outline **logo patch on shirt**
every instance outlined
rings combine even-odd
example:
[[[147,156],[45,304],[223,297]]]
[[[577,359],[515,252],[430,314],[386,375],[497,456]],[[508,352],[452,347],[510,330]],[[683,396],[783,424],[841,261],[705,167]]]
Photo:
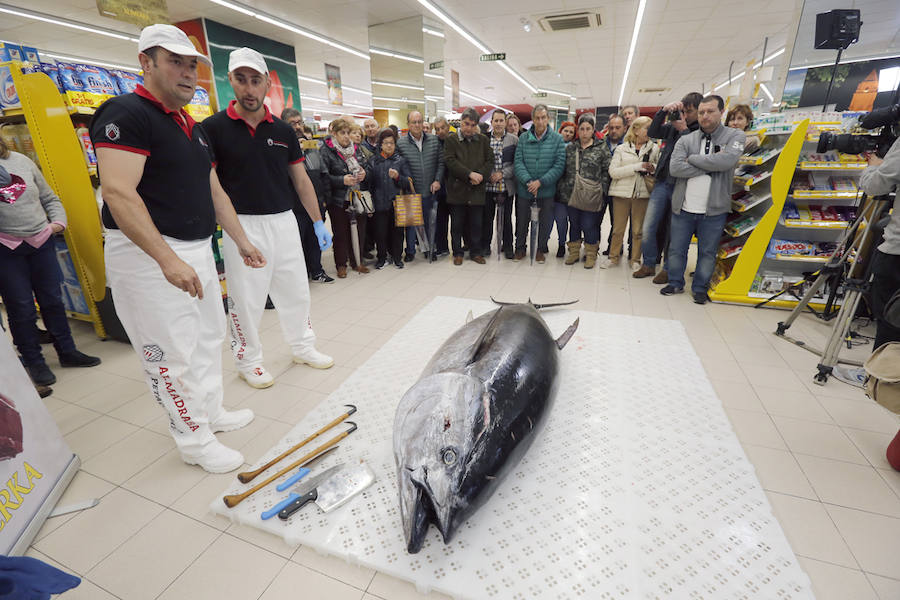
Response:
[[[276,146],[281,147],[287,149],[288,145],[282,142],[268,138],[266,143],[270,146]]]
[[[737,140],[731,145],[736,149],[741,149],[743,148],[743,144],[739,143],[741,142]]]
[[[208,148],[208,145],[205,139],[201,136],[202,137],[198,137],[198,140],[201,145]]]
[[[114,123],[110,123],[105,126],[105,134],[108,139],[112,141],[118,141],[120,137],[120,130],[118,126]]]
[[[148,362],[161,362],[164,358],[164,353],[160,346],[154,344],[152,345],[143,345],[142,351],[144,359]]]

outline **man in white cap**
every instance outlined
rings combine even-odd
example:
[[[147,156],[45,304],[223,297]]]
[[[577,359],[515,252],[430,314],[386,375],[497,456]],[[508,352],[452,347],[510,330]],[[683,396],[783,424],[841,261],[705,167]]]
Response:
[[[208,137],[183,109],[195,92],[198,62],[210,61],[195,49],[185,33],[173,26],[160,24],[144,28],[139,39],[139,59],[145,79],[135,92],[112,98],[97,109],[90,134],[96,149],[103,192],[102,220],[107,230],[104,249],[107,279],[120,321],[140,358],[152,393],[170,417],[170,429],[184,460],[217,474],[232,471],[244,464],[242,453],[220,444],[213,433],[241,428],[255,417],[249,409],[228,412],[223,409],[222,350],[226,330],[220,288],[212,254],[211,238],[218,222],[238,246],[241,259],[248,267],[261,268],[267,263],[258,249],[249,241],[214,170]]]
[[[331,235],[324,226],[314,188],[303,164],[304,157],[296,135],[290,125],[272,115],[264,101],[271,84],[266,63],[261,53],[249,48],[239,48],[230,53],[228,77],[236,98],[226,109],[206,119],[202,125],[209,137],[216,160],[216,170],[250,240],[268,259],[267,266],[253,270],[242,263],[237,242],[227,234],[223,235],[223,254],[226,272],[232,353],[240,376],[252,387],[266,388],[274,384],[274,377],[264,367],[259,328],[268,294],[277,310],[284,338],[291,348],[294,361],[323,369],[335,364],[332,358],[315,349],[315,336],[310,321],[310,295],[302,246],[293,210],[298,196],[311,219],[321,250],[331,245]]]

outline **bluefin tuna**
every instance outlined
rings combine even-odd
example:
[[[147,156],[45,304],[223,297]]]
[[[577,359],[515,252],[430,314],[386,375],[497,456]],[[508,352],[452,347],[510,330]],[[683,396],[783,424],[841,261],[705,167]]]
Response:
[[[578,319],[556,340],[537,311],[543,305],[534,305],[529,300],[528,304],[506,304],[475,319],[471,319],[444,343],[427,365],[419,379],[404,395],[398,405],[394,420],[393,441],[398,476],[401,517],[408,552],[415,553],[421,549],[430,524],[435,524],[445,543],[449,543],[460,525],[490,498],[506,474],[513,469],[530,446],[546,417],[555,396],[561,350],[577,329]]]

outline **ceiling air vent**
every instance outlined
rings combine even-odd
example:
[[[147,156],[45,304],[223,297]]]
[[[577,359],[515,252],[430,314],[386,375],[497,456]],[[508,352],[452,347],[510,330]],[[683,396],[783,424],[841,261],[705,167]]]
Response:
[[[668,91],[672,88],[666,87],[648,87],[644,88],[637,89],[639,93],[659,93]]]
[[[574,30],[588,28],[598,28],[601,24],[600,14],[585,11],[579,12],[563,14],[548,15],[540,18],[538,22],[542,29],[549,32]]]
[[[553,67],[550,65],[535,65],[527,67],[527,70],[536,72],[541,71],[547,71],[552,69]]]

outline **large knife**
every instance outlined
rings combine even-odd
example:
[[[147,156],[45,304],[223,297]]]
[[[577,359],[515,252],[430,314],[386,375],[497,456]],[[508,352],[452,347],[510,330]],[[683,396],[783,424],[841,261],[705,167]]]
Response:
[[[342,464],[330,468],[302,482],[294,488],[286,498],[271,508],[262,513],[261,518],[265,520],[269,519],[278,514],[293,503],[309,494],[311,491],[315,491],[318,486],[340,471],[344,465]]]
[[[280,519],[286,520],[295,512],[310,502],[315,502],[320,509],[326,513],[342,505],[373,483],[375,479],[374,473],[368,465],[361,463],[355,466],[347,468],[335,474],[323,482],[315,489],[310,490],[283,508],[278,514]]]

